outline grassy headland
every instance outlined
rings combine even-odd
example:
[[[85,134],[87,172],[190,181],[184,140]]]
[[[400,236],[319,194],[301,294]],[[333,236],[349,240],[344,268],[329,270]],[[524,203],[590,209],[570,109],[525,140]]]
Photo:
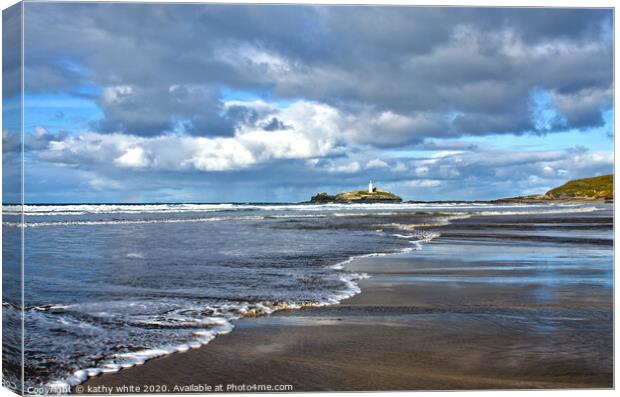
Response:
[[[544,195],[548,199],[613,199],[613,174],[608,175],[574,180],[572,180],[556,188],[550,190]]]
[[[515,197],[495,200],[497,202],[536,202],[560,200],[567,201],[604,201],[613,200],[614,196],[613,185],[613,174],[601,176],[571,180],[560,186],[547,191],[545,194]]]

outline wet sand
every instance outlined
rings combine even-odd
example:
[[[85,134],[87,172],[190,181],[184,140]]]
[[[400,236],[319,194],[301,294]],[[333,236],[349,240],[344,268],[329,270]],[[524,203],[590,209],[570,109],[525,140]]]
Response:
[[[613,388],[613,290],[592,282],[567,283],[558,281],[567,273],[591,277],[601,271],[594,268],[553,268],[554,281],[524,262],[506,258],[484,262],[484,255],[476,262],[460,260],[459,247],[470,244],[448,239],[440,239],[426,245],[423,251],[401,256],[364,258],[348,264],[350,270],[368,273],[371,277],[360,282],[362,293],[335,306],[278,312],[270,316],[241,319],[232,333],[218,337],[205,347],[152,360],[141,366],[92,378],[75,391],[83,393],[122,392],[191,392],[201,385],[222,386],[225,392],[232,385],[292,385],[293,391],[503,389]],[[526,249],[519,245],[494,247],[498,251]],[[147,391],[144,385],[158,385]]]

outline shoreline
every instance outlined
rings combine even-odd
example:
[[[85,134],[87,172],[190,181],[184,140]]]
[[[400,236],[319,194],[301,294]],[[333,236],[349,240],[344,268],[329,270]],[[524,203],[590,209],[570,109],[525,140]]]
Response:
[[[535,289],[521,286],[478,284],[445,286],[438,290],[432,283],[414,281],[412,266],[434,261],[426,255],[417,256],[415,251],[411,254],[357,257],[342,264],[349,272],[370,274],[371,278],[357,281],[362,292],[335,305],[279,311],[267,316],[243,318],[235,322],[235,331],[216,338],[207,345],[196,349],[152,359],[142,365],[91,378],[72,390],[80,394],[108,392],[117,393],[145,392],[134,388],[155,384],[162,392],[192,392],[191,385],[212,385],[291,384],[294,391],[415,390],[571,388],[608,388],[613,386],[613,377],[605,370],[594,370],[580,361],[582,357],[572,355],[561,342],[551,343],[535,329],[540,325],[521,319],[515,326],[513,318],[527,317],[532,310],[540,310],[540,304],[534,297]],[[553,302],[544,306],[543,311],[580,312],[587,309],[605,313],[608,305],[606,292],[596,291],[596,305],[572,300]],[[560,337],[565,343],[575,337],[574,331]],[[517,345],[513,348],[506,347],[506,339]],[[603,315],[602,325],[609,321]],[[432,244],[446,244],[436,240]]]
[[[83,380],[78,383],[69,384],[64,380],[59,380],[49,383],[48,386],[53,390],[69,388],[73,394],[77,388],[84,384],[88,383],[91,379],[104,375],[109,375],[133,368],[141,366],[150,361],[165,358],[172,355],[185,353],[192,350],[198,349],[202,349],[211,344],[213,339],[226,335],[233,331],[237,323],[244,320],[252,320],[263,317],[268,317],[280,313],[292,311],[320,308],[337,305],[361,293],[359,282],[368,278],[367,273],[348,272],[342,275],[340,279],[346,286],[345,290],[340,292],[334,297],[326,301],[308,304],[278,305],[270,311],[257,314],[248,314],[236,319],[231,319],[227,321],[228,328],[218,331],[213,329],[214,336],[207,341],[202,343],[199,347],[193,347],[191,343],[186,343],[188,348],[152,355],[144,359],[142,363],[132,365],[128,367],[116,364],[114,364],[115,370],[108,370],[97,368],[95,375],[88,375],[89,369],[80,369],[74,373],[82,373],[78,378],[84,376]],[[416,248],[410,247],[393,252],[381,252],[356,255],[332,265],[326,267],[336,270],[342,270],[346,268],[346,265],[358,259],[374,257],[379,257],[397,255],[409,252]],[[163,351],[158,348],[148,349],[148,351]]]

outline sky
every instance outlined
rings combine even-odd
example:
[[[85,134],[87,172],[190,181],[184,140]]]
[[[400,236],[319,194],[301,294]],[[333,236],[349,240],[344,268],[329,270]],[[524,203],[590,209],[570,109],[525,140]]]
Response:
[[[400,6],[351,6],[68,3],[24,3],[24,115],[25,201],[32,203],[119,202],[303,202],[316,192],[337,192],[364,188],[369,181],[408,200],[477,200],[541,193],[570,179],[607,174],[613,172],[613,42],[611,9],[406,7]],[[19,11],[4,11],[3,102],[3,166],[10,170],[9,160],[19,152]],[[5,186],[17,175],[6,171]]]

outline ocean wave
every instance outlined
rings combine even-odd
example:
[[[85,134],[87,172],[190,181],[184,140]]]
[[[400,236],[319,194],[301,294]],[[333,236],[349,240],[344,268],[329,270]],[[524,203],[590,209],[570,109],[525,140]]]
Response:
[[[65,205],[24,205],[23,210],[25,215],[34,216],[75,215],[98,214],[139,213],[147,213],[151,212],[156,213],[193,212],[206,212],[223,211],[236,209],[237,205],[224,203],[222,204],[87,204]],[[2,212],[9,213],[21,213],[21,206],[17,205],[5,205]]]
[[[592,206],[587,207],[566,207],[544,208],[533,210],[513,210],[479,211],[465,212],[461,211],[445,212],[364,212],[360,213],[352,212],[338,212],[327,214],[285,214],[242,216],[222,216],[191,218],[153,219],[129,219],[97,220],[72,220],[37,222],[2,222],[3,226],[12,227],[35,227],[111,225],[150,224],[183,223],[212,222],[240,220],[242,221],[270,219],[323,218],[332,216],[337,217],[349,217],[353,218],[374,216],[378,217],[427,215],[435,217],[432,222],[423,222],[414,224],[394,223],[378,226],[391,226],[402,230],[446,226],[453,220],[464,219],[475,216],[530,215],[537,215],[571,213],[583,213],[596,211],[600,208]]]
[[[392,236],[409,240],[415,247],[404,247],[392,252],[384,252],[372,253],[354,256],[352,256],[346,260],[330,266],[329,267],[333,269],[340,270],[344,269],[346,264],[353,262],[353,261],[361,258],[378,257],[390,256],[412,252],[413,250],[422,250],[422,243],[427,243],[441,236],[441,234],[437,232],[417,231],[416,233],[408,235],[392,234]],[[376,230],[378,233],[382,233],[383,231]],[[368,275],[364,276],[368,278]]]
[[[505,211],[501,210],[495,211],[483,211],[477,212],[471,215],[488,216],[501,216],[506,215],[510,216],[515,215],[543,215],[552,214],[575,213],[586,213],[593,212],[599,210],[599,208],[592,206],[586,207],[568,207],[537,210],[513,211]]]
[[[321,307],[337,304],[361,292],[356,281],[369,277],[364,273],[347,273],[339,275],[339,279],[343,284],[343,288],[330,296],[321,300],[300,302],[288,301],[280,302],[264,301],[252,303],[245,302],[224,304],[207,308],[215,315],[208,317],[196,318],[180,316],[175,316],[141,319],[135,320],[133,325],[138,325],[163,328],[188,326],[189,327],[205,327],[204,329],[193,332],[194,338],[182,343],[113,354],[110,358],[103,361],[94,367],[82,368],[75,371],[64,379],[57,379],[45,384],[50,391],[65,391],[70,387],[83,383],[89,378],[104,373],[111,373],[142,364],[151,359],[179,352],[183,352],[201,347],[209,343],[218,336],[231,332],[234,328],[233,322],[243,317],[254,317],[273,314],[278,311],[299,309],[305,307]],[[53,308],[56,314],[76,309],[70,305],[47,305],[32,308],[33,311],[49,311]]]
[[[221,217],[199,218],[169,219],[147,219],[125,220],[84,220],[68,221],[46,222],[28,222],[24,223],[10,222],[2,222],[3,226],[14,227],[42,227],[65,226],[82,226],[105,225],[121,225],[144,224],[159,224],[182,223],[216,222],[232,220],[261,220],[266,217],[261,216],[238,216],[234,217]]]
[[[448,215],[446,216],[435,216],[432,222],[404,223],[399,223],[393,222],[388,224],[384,224],[376,225],[382,228],[393,228],[404,231],[412,231],[425,228],[430,228],[446,226],[452,223],[450,221],[469,218],[475,214],[468,213],[464,212],[456,212],[449,215],[445,213],[431,213],[426,215]]]
[[[28,204],[23,206],[19,205],[3,205],[3,213],[9,215],[18,215],[22,213],[28,216],[81,215],[94,214],[169,213],[232,211],[252,210],[275,211],[299,211],[318,212],[325,211],[330,212],[342,210],[372,210],[399,211],[404,210],[408,211],[418,209],[423,211],[449,209],[468,209],[472,210],[490,208],[526,208],[537,207],[541,208],[556,207],[567,207],[576,206],[579,204],[552,203],[546,204],[521,204],[517,203],[505,204],[498,204],[483,202],[453,203],[346,203],[312,204],[303,203],[293,204],[235,204],[231,203],[199,204],[76,204],[50,205],[40,205]]]

